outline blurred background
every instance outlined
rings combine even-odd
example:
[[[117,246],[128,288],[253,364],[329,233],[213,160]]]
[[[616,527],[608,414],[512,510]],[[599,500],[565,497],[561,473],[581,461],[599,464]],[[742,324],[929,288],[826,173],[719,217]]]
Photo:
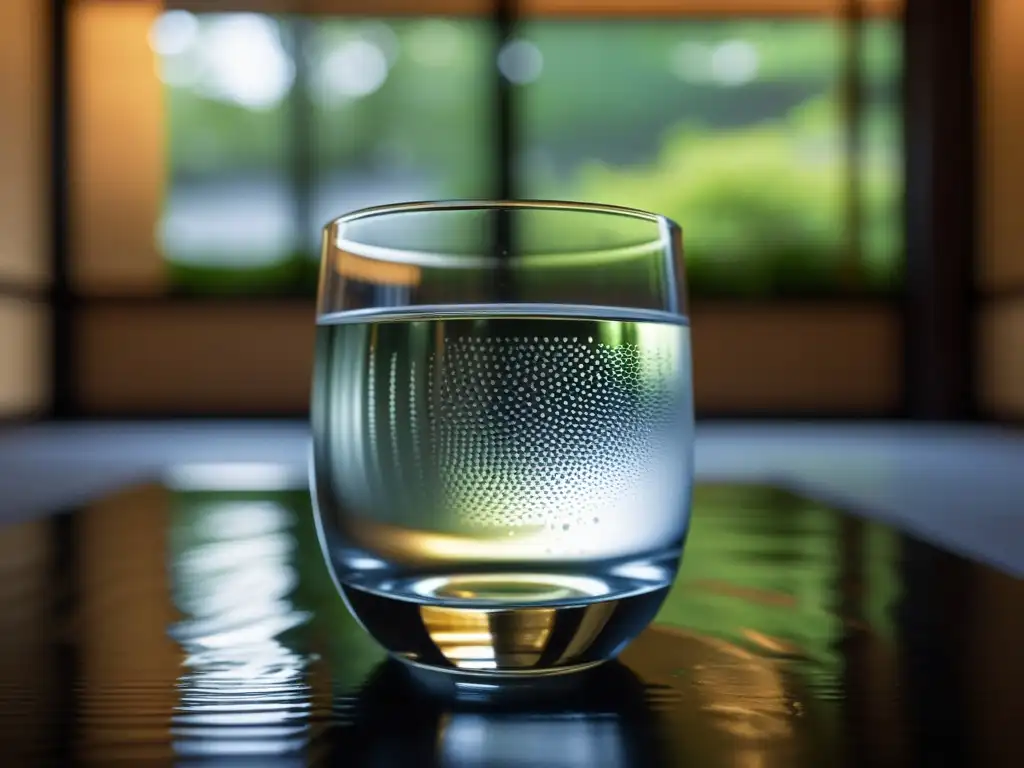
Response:
[[[0,741],[9,755],[20,745],[108,757],[191,754],[167,738],[223,704],[203,688],[240,668],[239,702],[270,681],[294,688],[248,725],[291,727],[281,712],[331,705],[330,677],[307,667],[309,649],[347,665],[333,680],[355,679],[379,658],[341,605],[318,555],[306,492],[277,488],[273,464],[189,487],[138,486],[80,507],[68,502],[162,473],[166,464],[252,460],[296,463],[308,448],[302,423],[68,427],[63,421],[196,417],[306,417],[311,372],[318,231],[330,217],[370,204],[448,197],[551,197],[628,205],[672,216],[683,225],[691,300],[697,413],[705,418],[780,419],[784,423],[702,430],[692,542],[680,587],[660,620],[761,653],[777,638],[805,654],[785,686],[702,685],[735,712],[779,698],[788,713],[800,690],[853,745],[868,744],[856,765],[901,765],[891,746],[910,733],[892,703],[911,698],[934,736],[933,764],[1021,765],[1019,731],[1021,583],[900,535],[896,528],[846,517],[776,489],[705,484],[765,477],[832,497],[963,553],[1021,572],[1020,442],[904,427],[877,434],[838,423],[866,419],[1024,423],[1024,77],[1023,0],[0,0],[0,426],[35,420],[63,422],[54,429],[2,430],[0,478],[5,523],[41,509],[65,512],[8,526],[0,540]],[[256,628],[253,645],[197,653],[204,632]],[[980,750],[956,762],[971,727]],[[692,719],[692,744],[715,731]],[[792,428],[796,419],[830,419],[815,428]]]
[[[365,205],[421,199],[489,197],[565,198],[640,207],[671,216],[683,225],[692,302],[697,405],[702,416],[984,418],[1012,421],[1024,417],[1024,227],[1016,211],[1024,165],[1017,138],[1024,127],[1024,66],[1014,49],[1024,30],[1024,4],[1009,0],[315,0],[3,0],[0,14],[0,417],[304,416],[308,398],[319,229],[329,218]]]

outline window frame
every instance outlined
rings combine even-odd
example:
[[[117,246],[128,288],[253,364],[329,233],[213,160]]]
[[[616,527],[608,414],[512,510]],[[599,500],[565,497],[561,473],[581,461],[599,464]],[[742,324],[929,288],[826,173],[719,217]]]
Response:
[[[296,306],[296,297],[260,296],[188,298],[171,294],[106,296],[79,294],[69,282],[70,249],[67,159],[69,98],[67,38],[69,10],[79,4],[106,0],[49,0],[53,19],[53,126],[54,192],[53,196],[54,340],[55,393],[52,415],[71,418],[80,414],[74,381],[73,330],[76,318],[83,310],[105,307],[182,307],[182,302],[218,306]],[[904,61],[922,57],[922,49],[933,43],[935,19],[963,20],[965,13],[954,8],[960,0],[905,0],[915,8],[915,29],[907,30],[905,4],[898,0],[645,0],[607,2],[579,0],[522,0],[517,10],[524,15],[549,19],[648,18],[743,15],[770,18],[800,18],[842,15],[856,23],[875,16],[897,17],[904,25]],[[221,10],[280,11],[350,15],[485,15],[493,19],[498,30],[496,45],[513,30],[512,0],[497,0],[497,4],[477,0],[206,0],[134,0],[130,3],[208,12]],[[794,301],[797,306],[871,308],[894,313],[908,347],[917,349],[934,343],[935,323],[921,325],[927,312],[906,298],[912,287],[919,294],[927,281],[920,263],[908,263],[904,292],[881,300],[842,295]],[[905,161],[905,168],[919,186],[937,173],[944,180],[943,189],[957,189],[961,199],[974,194],[963,175],[970,162],[958,164],[944,173],[935,152],[926,157],[921,152]],[[908,249],[932,242],[949,228],[949,222],[919,219],[905,224]],[[956,118],[949,104],[962,108],[963,94],[971,92],[969,68],[955,82],[956,96],[936,95],[942,104],[926,108],[929,115]],[[700,302],[722,311],[755,312],[778,303],[772,299],[716,299]],[[921,394],[905,388],[920,379],[911,375],[921,365],[903,354],[906,360],[901,377],[904,390],[902,405],[888,415],[908,415]],[[921,133],[924,116],[912,124],[904,113],[905,147],[924,140],[934,148],[936,140]],[[926,62],[903,85],[912,92],[927,90],[920,73]],[[956,43],[969,52],[970,23],[957,28]],[[811,414],[847,418],[864,413],[841,407],[841,411]],[[938,120],[936,132],[957,136],[957,130]],[[498,92],[494,108],[501,110],[503,99],[510,101],[507,87],[503,98]],[[771,417],[792,415],[785,407],[779,412],[756,414]],[[956,254],[961,263],[974,255],[963,249]],[[510,121],[506,119],[506,140],[512,141]],[[930,332],[932,341],[914,337],[924,331]],[[311,308],[312,300],[303,296],[298,303]],[[973,113],[957,122],[973,122]],[[793,307],[793,298],[780,302]]]
[[[821,295],[874,298],[877,294],[864,286],[860,279],[862,259],[858,220],[861,204],[860,164],[862,88],[862,22],[874,15],[897,11],[904,0],[639,0],[639,4],[615,0],[399,0],[164,0],[130,0],[127,5],[156,12],[177,9],[203,13],[237,11],[275,13],[297,51],[307,47],[312,34],[309,15],[409,15],[420,17],[434,13],[487,19],[492,32],[495,56],[503,44],[516,34],[519,21],[568,22],[617,18],[641,21],[660,16],[677,19],[727,19],[733,16],[794,20],[842,17],[847,34],[842,77],[845,141],[845,221],[850,233],[848,258],[836,290]],[[489,197],[507,199],[521,196],[516,159],[522,146],[517,134],[522,114],[514,85],[493,68],[491,116],[493,150]],[[307,225],[312,221],[309,183],[313,173],[306,147],[312,120],[309,101],[300,94],[293,96],[285,147],[291,191],[298,219]],[[158,265],[163,260],[157,256],[135,279],[156,275],[152,289],[142,292],[167,296],[188,294],[188,289],[164,282],[168,270]],[[281,297],[301,297],[307,294],[297,282],[263,294]],[[296,81],[309,79],[307,56],[296,56]],[[67,0],[70,6],[97,7],[115,4],[109,0]],[[110,286],[115,295],[133,294],[132,277],[126,275],[125,287]],[[93,295],[108,291],[89,287],[81,277],[73,288],[86,287],[84,292]],[[93,248],[90,252],[109,253],[111,248]]]

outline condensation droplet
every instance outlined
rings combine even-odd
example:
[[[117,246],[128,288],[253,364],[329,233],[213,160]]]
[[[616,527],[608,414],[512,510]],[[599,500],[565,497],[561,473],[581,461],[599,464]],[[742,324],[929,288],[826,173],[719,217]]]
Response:
[[[667,356],[659,345],[596,343],[596,336],[502,336],[493,334],[494,326],[483,326],[488,335],[478,337],[462,332],[446,340],[444,353],[419,372],[421,438],[442,460],[443,471],[437,481],[444,507],[456,510],[462,524],[503,529],[513,538],[522,525],[551,536],[591,522],[614,527],[621,519],[622,511],[634,505],[638,488],[659,488],[665,483],[657,468],[677,450],[679,401],[676,358]],[[587,536],[574,535],[553,549],[560,555],[588,552]]]

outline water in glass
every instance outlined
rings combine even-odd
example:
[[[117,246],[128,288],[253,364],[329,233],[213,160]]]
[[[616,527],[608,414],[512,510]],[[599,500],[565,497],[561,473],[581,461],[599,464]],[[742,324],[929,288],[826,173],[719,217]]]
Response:
[[[353,614],[387,649],[407,662],[466,673],[541,674],[582,668],[612,657],[653,618],[675,576],[686,530],[691,474],[692,421],[689,328],[684,316],[652,310],[600,310],[587,306],[498,304],[413,307],[323,314],[318,323],[313,399],[314,487],[323,544],[337,582]]]

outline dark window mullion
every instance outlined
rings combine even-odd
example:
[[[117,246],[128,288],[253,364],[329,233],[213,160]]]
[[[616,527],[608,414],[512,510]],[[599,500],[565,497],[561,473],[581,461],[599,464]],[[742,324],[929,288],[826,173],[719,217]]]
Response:
[[[494,79],[495,99],[495,155],[497,163],[495,170],[495,195],[497,199],[515,199],[518,192],[516,174],[516,157],[519,150],[517,138],[517,107],[513,84],[501,72],[498,66],[498,56],[501,50],[514,36],[517,23],[517,0],[495,0],[493,21],[496,44],[490,64]]]
[[[495,140],[494,154],[496,161],[494,186],[496,200],[512,200],[517,198],[516,159],[518,152],[517,136],[518,118],[513,83],[501,72],[498,65],[499,55],[502,49],[515,35],[517,20],[517,0],[495,0],[493,22],[495,45],[489,65],[494,85],[494,119]],[[495,301],[507,302],[516,298],[512,272],[508,267],[508,259],[514,255],[516,246],[514,220],[511,212],[503,210],[496,213],[494,233],[494,253],[501,259],[499,267],[493,276],[494,284],[493,296]]]
[[[311,243],[316,241],[312,238],[314,185],[316,181],[315,157],[316,149],[316,139],[315,120],[310,92],[310,61],[315,22],[308,16],[294,15],[283,21],[294,64],[294,80],[289,98],[288,165],[292,199],[294,208],[293,213],[297,228],[296,253],[288,254],[289,258],[305,255]]]
[[[842,88],[844,147],[844,161],[846,177],[844,222],[846,231],[845,258],[842,277],[844,288],[851,292],[863,288],[864,251],[863,246],[863,186],[862,182],[864,109],[864,14],[861,0],[845,0],[845,11],[843,21],[843,33],[845,44],[843,50]]]
[[[975,297],[974,292],[976,177],[975,132],[976,108],[974,49],[974,5],[963,0],[907,0],[904,18],[904,113],[906,312],[905,388],[910,417],[928,420],[961,420],[976,417],[975,364]]]
[[[73,352],[74,342],[72,332],[75,325],[75,309],[77,305],[73,305],[69,266],[73,257],[70,232],[68,111],[69,105],[68,19],[69,13],[67,0],[51,0],[49,5],[50,53],[50,250],[51,368],[50,415],[59,420],[77,415]]]

